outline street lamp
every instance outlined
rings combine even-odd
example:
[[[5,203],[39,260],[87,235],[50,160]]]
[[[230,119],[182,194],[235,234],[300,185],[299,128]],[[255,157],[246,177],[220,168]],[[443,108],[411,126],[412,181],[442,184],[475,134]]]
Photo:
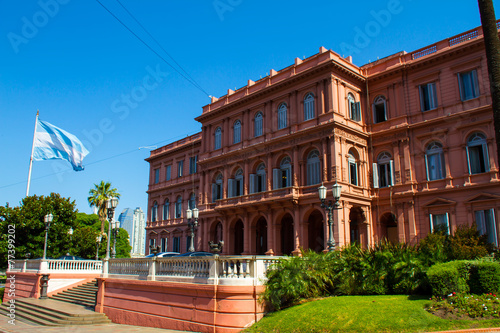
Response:
[[[113,221],[112,224],[113,243],[113,248],[111,253],[111,257],[114,258],[116,258],[116,239],[119,227],[118,226],[119,222],[117,221]]]
[[[102,239],[102,235],[98,235],[100,236],[96,236],[96,255],[95,260],[98,260],[99,245],[100,245]]]
[[[46,257],[47,248],[48,232],[50,227],[50,223],[51,223],[53,219],[53,215],[50,213],[46,215],[45,215],[44,219],[45,225],[45,240],[44,247],[43,258],[45,261]]]
[[[340,200],[341,190],[342,186],[336,183],[332,187],[333,197],[334,201],[329,200],[327,205],[326,203],[327,189],[323,184],[318,188],[318,192],[321,203],[321,207],[327,211],[328,216],[329,234],[329,238],[327,243],[328,247],[328,251],[331,252],[335,250],[335,241],[333,235],[333,215],[332,213],[334,209],[339,209],[340,207],[339,198]]]
[[[186,216],[188,221],[188,225],[190,229],[190,245],[188,250],[189,252],[193,252],[195,251],[194,244],[194,238],[195,232],[198,226],[198,222],[199,210],[196,208],[192,209],[194,210],[188,209],[186,211]]]
[[[108,226],[109,224],[108,231],[107,240],[106,257],[109,261],[110,255],[110,237],[111,233],[112,221],[114,215],[114,211],[118,204],[118,198],[114,197],[113,197],[109,199],[108,199],[106,203],[108,222]]]
[[[68,233],[70,236],[70,241],[72,241],[72,236],[74,231],[72,227],[70,227],[69,231],[68,229]]]

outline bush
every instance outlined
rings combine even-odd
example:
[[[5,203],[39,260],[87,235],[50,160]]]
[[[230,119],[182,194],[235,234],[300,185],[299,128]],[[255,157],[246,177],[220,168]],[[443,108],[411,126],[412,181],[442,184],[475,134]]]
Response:
[[[466,261],[454,261],[435,265],[434,265],[427,270],[427,276],[432,290],[432,294],[438,296],[442,296],[457,292],[465,293],[469,291],[469,286],[468,286],[470,262]]]
[[[475,261],[471,263],[469,285],[471,293],[477,294],[496,293],[496,294],[500,293],[500,264],[496,262],[479,261]]]
[[[421,261],[425,267],[430,267],[436,264],[448,261],[448,253],[447,248],[449,247],[448,236],[444,233],[446,232],[438,231],[429,234],[423,239],[418,243],[417,249]]]
[[[472,260],[486,256],[492,250],[491,245],[487,244],[486,236],[479,236],[476,225],[474,222],[470,227],[467,225],[460,225],[449,239],[450,242],[449,247],[449,260]]]

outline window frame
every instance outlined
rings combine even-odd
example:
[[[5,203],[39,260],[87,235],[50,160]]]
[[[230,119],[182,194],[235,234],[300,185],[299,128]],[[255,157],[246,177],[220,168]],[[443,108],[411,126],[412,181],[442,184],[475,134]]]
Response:
[[[175,212],[175,218],[182,218],[182,196],[179,195],[176,199],[175,205],[175,209],[174,214]]]
[[[385,96],[381,95],[378,95],[374,100],[372,105],[373,113],[373,120],[374,124],[376,124],[384,122],[388,120],[387,104],[387,100]],[[377,109],[378,104],[383,106],[383,120],[379,120],[378,117],[379,113]]]
[[[312,92],[308,92],[305,96],[303,100],[303,111],[304,121],[310,120],[315,118],[315,96]]]
[[[166,199],[165,199],[163,207],[163,220],[166,220],[170,219],[170,203],[168,198]]]
[[[496,223],[495,212],[494,207],[489,209],[475,210],[474,212],[474,216],[478,232],[480,236],[485,235],[488,243],[492,244],[498,247],[498,239]]]
[[[171,165],[167,165],[166,168],[166,181],[172,180],[171,179]]]
[[[151,221],[154,222],[158,221],[158,205],[157,201],[154,201],[151,212]]]
[[[471,70],[458,73],[458,78],[460,97],[461,101],[466,101],[474,99],[480,96],[480,92],[478,79],[477,70],[473,69]],[[469,78],[468,86],[465,84],[466,76]]]
[[[434,110],[438,108],[438,102],[437,93],[436,82],[431,82],[419,85],[419,91],[421,111],[424,112]]]
[[[350,185],[359,186],[359,176],[358,163],[352,151],[348,151],[349,180]]]
[[[233,144],[236,144],[241,142],[242,141],[241,139],[242,125],[240,120],[236,120],[234,123],[233,128]]]
[[[278,124],[277,129],[279,130],[283,129],[287,127],[287,115],[288,107],[286,103],[284,102],[282,102],[278,107],[277,116],[278,114]]]
[[[373,163],[373,184],[374,188],[384,188],[394,186],[394,162],[390,153],[386,151],[380,153],[377,158],[377,162]],[[384,179],[387,184],[383,186],[381,174],[384,174]]]
[[[468,166],[469,175],[485,173],[490,171],[488,148],[487,137],[481,132],[474,132],[468,136],[466,147],[466,155]],[[471,160],[472,156],[475,156],[472,153],[476,151],[477,150],[478,161],[479,165],[473,164]],[[478,166],[479,170],[475,170]],[[480,139],[475,139],[480,137]]]
[[[214,150],[217,150],[222,148],[222,129],[220,126],[216,128],[214,134]]]
[[[177,167],[178,171],[177,174],[177,178],[183,177],[183,168],[184,160],[181,160],[177,162],[177,165],[178,169]]]
[[[348,93],[347,100],[348,100],[349,118],[354,121],[358,122],[361,121],[360,101],[356,102],[355,96],[352,93]]]
[[[431,141],[426,147],[425,153],[424,155],[426,171],[426,177],[427,181],[441,180],[446,177],[446,173],[444,156],[443,147],[441,143],[437,141]],[[439,174],[437,178],[430,170],[438,170],[439,167]],[[438,161],[439,165],[430,165]]]
[[[310,151],[307,157],[306,164],[306,171],[307,175],[306,178],[306,182],[307,186],[314,185],[321,183],[321,163],[319,150],[315,149]]]
[[[439,217],[444,217],[446,225],[447,230],[446,231],[449,236],[450,234],[450,226],[449,213],[447,212],[443,213],[441,213],[437,214],[429,213],[430,225],[430,229],[431,233],[433,232],[435,228],[437,228],[439,224],[435,224],[438,222],[435,222],[436,218]]]
[[[154,184],[158,184],[160,181],[160,168],[155,168],[154,171]]]
[[[263,113],[260,111],[256,113],[254,117],[254,137],[258,137],[263,135]]]
[[[189,168],[189,174],[195,174],[197,171],[197,167],[198,155],[195,155],[190,157]]]

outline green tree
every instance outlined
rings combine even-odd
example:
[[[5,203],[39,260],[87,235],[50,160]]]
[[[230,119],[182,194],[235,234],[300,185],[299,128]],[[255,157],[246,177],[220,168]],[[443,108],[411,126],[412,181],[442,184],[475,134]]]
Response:
[[[76,229],[75,219],[76,220],[75,202],[67,198],[63,198],[58,194],[52,193],[48,196],[29,196],[24,198],[19,207],[0,206],[0,226],[2,233],[0,237],[0,267],[7,267],[8,249],[7,245],[9,230],[15,230],[15,259],[24,259],[27,253],[31,253],[31,258],[35,258],[42,257],[45,239],[45,229],[44,216],[50,213],[54,216],[48,233],[47,252],[47,257],[56,257],[71,252],[71,240],[72,236],[69,233],[70,228]]]
[[[111,188],[111,183],[107,182],[101,181],[100,184],[94,184],[94,188],[89,191],[89,195],[88,200],[90,206],[98,208],[98,215],[101,222],[101,235],[104,235],[105,226],[107,210],[106,206],[106,202],[108,199],[113,197],[120,198],[120,194],[118,192],[116,188]]]

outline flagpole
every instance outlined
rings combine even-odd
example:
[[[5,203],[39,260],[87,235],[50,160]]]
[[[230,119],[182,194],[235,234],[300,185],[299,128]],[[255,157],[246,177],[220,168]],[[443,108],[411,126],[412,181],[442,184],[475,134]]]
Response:
[[[30,160],[29,170],[27,186],[26,194],[26,198],[29,194],[30,184],[31,178],[32,166],[34,149],[36,136],[36,131],[38,120],[39,114],[39,110],[37,110],[35,125],[34,132],[33,140],[32,149]]]

